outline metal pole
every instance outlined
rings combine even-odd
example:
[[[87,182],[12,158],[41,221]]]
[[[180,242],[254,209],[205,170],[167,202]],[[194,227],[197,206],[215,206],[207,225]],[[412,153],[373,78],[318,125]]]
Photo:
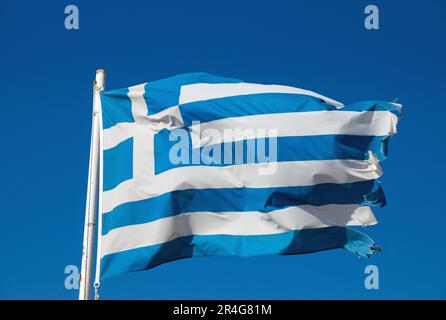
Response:
[[[89,170],[87,192],[85,219],[83,243],[82,260],[80,277],[79,300],[90,300],[91,284],[92,262],[93,257],[94,237],[97,210],[99,166],[100,126],[99,108],[100,98],[99,94],[105,88],[105,71],[99,68],[96,72],[96,77],[93,86],[93,105],[92,128],[90,150]]]

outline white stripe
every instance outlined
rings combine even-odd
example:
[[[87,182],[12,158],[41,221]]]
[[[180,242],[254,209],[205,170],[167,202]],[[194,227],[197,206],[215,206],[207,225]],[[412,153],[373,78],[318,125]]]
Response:
[[[380,136],[392,134],[396,132],[396,126],[397,118],[393,113],[386,111],[367,111],[363,112],[345,111],[318,111],[314,112],[304,112],[269,114],[226,118],[190,126],[192,142],[193,148],[202,147],[208,144],[216,144],[224,142],[235,141],[247,139],[248,133],[254,134],[256,138],[263,138],[268,136],[268,132],[275,131],[274,136],[306,136],[334,134],[363,135],[361,136]],[[232,137],[227,138],[225,132],[231,133]]]
[[[146,118],[148,114],[147,105],[145,99],[144,100],[145,87],[146,83],[138,85],[132,86],[128,88],[128,94],[127,94],[131,101],[132,109],[132,114],[134,119],[137,123]]]
[[[363,112],[345,111],[317,111],[313,112],[305,112],[270,114],[227,118],[190,126],[193,147],[206,146],[211,141],[215,143],[247,139],[243,131],[254,131],[257,139],[268,136],[270,130],[276,130],[277,136],[300,136],[334,134],[369,135],[387,135],[396,133],[397,116],[387,111],[367,111]],[[132,101],[132,114],[138,123],[119,123],[112,127],[104,130],[104,150],[114,147],[121,142],[133,136],[136,125],[141,126],[152,132],[156,133],[165,128],[171,130],[183,126],[183,120],[178,106],[171,107],[153,115],[147,116],[147,106],[143,97],[144,85],[129,87],[129,95]],[[237,135],[237,130],[243,132],[236,139],[227,140],[224,136],[224,130],[233,130],[233,134]],[[217,131],[220,137],[213,137]]]
[[[113,189],[103,193],[104,203],[103,212],[109,212],[122,203],[141,200],[153,197],[176,190],[212,188],[239,188],[246,187],[255,188],[303,186],[325,183],[348,183],[380,178],[382,172],[377,160],[372,157],[370,160],[336,160],[281,162],[274,163],[276,171],[273,175],[260,175],[258,171],[265,168],[269,164],[261,163],[227,166],[223,167],[199,166],[179,167],[161,173],[155,176],[144,175],[144,172],[138,172],[138,179],[124,181]]]
[[[143,115],[144,111],[132,105],[132,109],[135,113],[134,116],[138,121],[137,123],[119,123],[109,128],[103,130],[104,140],[104,150],[106,150],[114,147],[123,141],[134,136],[136,131],[143,129],[147,130],[148,134],[154,134],[165,128],[171,130],[176,128],[180,128],[184,126],[182,117],[180,112],[178,106],[171,107],[153,115]]]
[[[111,127],[103,130],[103,146],[104,150],[110,149],[117,146],[120,143],[134,136],[134,132],[135,124],[133,123],[119,123]]]
[[[108,234],[102,236],[102,248],[101,257],[110,254],[136,248],[160,244],[181,237],[193,235],[211,235],[215,234],[236,235],[266,235],[283,233],[293,230],[298,230],[312,228],[322,228],[332,226],[361,225],[368,225],[375,224],[376,220],[370,208],[365,206],[349,205],[328,205],[324,206],[309,206],[291,207],[270,212],[224,212],[220,213],[208,212],[191,212],[157,220],[153,222],[123,227],[111,230]]]
[[[246,83],[231,83],[215,84],[200,83],[196,84],[184,85],[181,88],[179,100],[180,104],[232,96],[267,93],[283,93],[307,95],[321,99],[334,106],[338,107],[343,107],[343,104],[334,100],[311,91],[288,86],[278,85],[266,85]]]
[[[134,132],[133,139],[133,181],[142,180],[144,181],[153,180],[154,176],[155,168],[154,159],[154,134],[152,131],[148,130],[142,126],[136,126]]]

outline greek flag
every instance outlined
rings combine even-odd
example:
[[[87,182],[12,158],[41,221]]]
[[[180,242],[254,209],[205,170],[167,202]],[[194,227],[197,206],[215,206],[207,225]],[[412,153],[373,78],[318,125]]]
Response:
[[[397,122],[401,112],[401,105],[391,102],[367,101],[346,105],[313,92],[289,86],[254,84],[204,73],[191,73],[101,93],[101,182],[98,254],[102,279],[122,273],[146,269],[177,259],[204,256],[228,255],[247,256],[270,254],[294,254],[339,248],[343,248],[360,256],[369,256],[378,248],[373,240],[349,226],[368,226],[377,223],[370,207],[387,204],[379,180],[382,173],[379,162],[386,158],[389,136],[395,134]]]

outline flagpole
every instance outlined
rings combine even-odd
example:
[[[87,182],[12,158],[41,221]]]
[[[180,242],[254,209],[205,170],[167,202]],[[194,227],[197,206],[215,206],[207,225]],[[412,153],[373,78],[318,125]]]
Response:
[[[100,103],[100,92],[104,90],[105,86],[105,71],[98,68],[93,86],[93,106],[92,125],[90,151],[88,180],[86,205],[83,244],[81,270],[80,277],[79,300],[90,300],[91,286],[92,263],[94,252],[94,236],[96,220],[98,195],[98,191],[100,144],[100,115],[99,105]]]

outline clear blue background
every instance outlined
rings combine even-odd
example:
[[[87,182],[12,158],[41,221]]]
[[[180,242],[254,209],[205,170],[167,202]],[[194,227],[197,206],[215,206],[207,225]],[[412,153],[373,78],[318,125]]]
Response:
[[[381,224],[364,230],[385,250],[369,259],[360,259],[342,250],[337,250],[304,255],[245,258],[221,257],[183,260],[163,265],[148,271],[124,275],[104,281],[101,290],[103,298],[179,299],[242,298],[344,298],[361,299],[392,298],[446,298],[445,199],[445,168],[446,19],[446,0],[406,1],[240,1],[133,1],[32,1],[0,0],[0,69],[1,147],[0,298],[76,299],[79,292],[64,288],[64,267],[71,264],[80,265],[90,135],[91,85],[97,67],[108,71],[108,89],[114,89],[186,72],[203,71],[253,82],[292,85],[312,90],[346,103],[370,99],[392,100],[397,97],[405,108],[398,135],[390,142],[390,158],[385,161],[383,183],[389,202],[387,207],[376,212]],[[363,27],[366,4],[377,4],[380,10],[380,30],[368,31]],[[380,289],[372,292],[364,288],[364,267],[369,264],[378,265],[380,272]],[[64,7],[69,4],[78,5],[80,12],[80,30],[64,29]]]

